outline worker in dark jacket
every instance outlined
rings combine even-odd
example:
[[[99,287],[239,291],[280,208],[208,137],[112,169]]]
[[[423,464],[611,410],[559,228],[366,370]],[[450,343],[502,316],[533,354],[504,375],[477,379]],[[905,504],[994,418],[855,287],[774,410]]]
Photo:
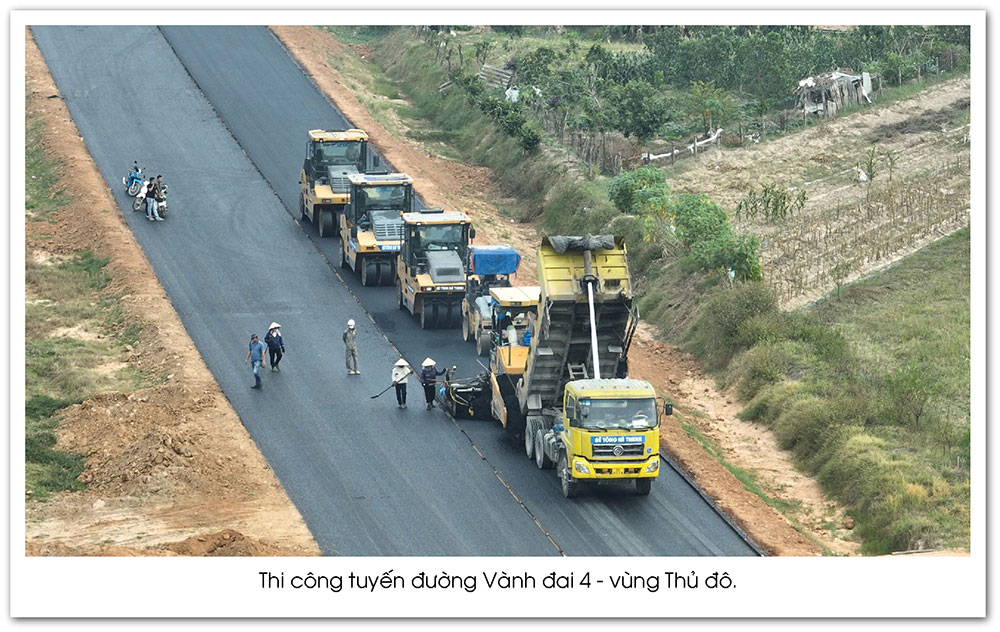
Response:
[[[435,361],[428,357],[421,364],[422,369],[419,375],[419,379],[424,388],[427,410],[430,410],[433,406],[436,387],[436,378],[446,372],[443,370],[437,371]]]
[[[281,325],[276,322],[272,322],[269,328],[268,333],[263,341],[267,344],[270,357],[272,372],[280,371],[279,364],[285,350],[283,343],[283,339],[280,332]]]

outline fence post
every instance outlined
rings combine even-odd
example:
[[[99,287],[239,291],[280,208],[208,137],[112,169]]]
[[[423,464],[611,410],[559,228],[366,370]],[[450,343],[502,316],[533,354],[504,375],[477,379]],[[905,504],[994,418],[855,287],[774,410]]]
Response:
[[[694,137],[692,145],[694,158],[697,158],[698,150],[697,140],[697,136],[695,137]]]
[[[671,165],[673,166],[675,162],[675,143],[671,141]]]

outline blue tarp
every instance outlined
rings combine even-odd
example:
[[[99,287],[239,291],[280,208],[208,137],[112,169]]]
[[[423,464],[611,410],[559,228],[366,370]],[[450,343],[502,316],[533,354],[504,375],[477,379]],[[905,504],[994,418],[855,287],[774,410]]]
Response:
[[[511,274],[515,273],[519,265],[521,258],[518,252],[513,248],[507,245],[481,245],[470,247],[471,272],[478,275],[497,274]]]

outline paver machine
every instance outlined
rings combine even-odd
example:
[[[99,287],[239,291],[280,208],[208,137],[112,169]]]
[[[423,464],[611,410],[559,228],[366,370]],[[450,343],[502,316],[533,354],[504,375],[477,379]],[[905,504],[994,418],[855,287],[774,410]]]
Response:
[[[338,215],[349,201],[349,175],[368,172],[370,163],[372,169],[379,167],[380,161],[370,150],[367,133],[360,129],[332,130],[315,129],[309,131],[305,158],[300,176],[300,213],[302,220],[315,223],[320,236],[325,237],[332,235],[338,225]]]
[[[633,484],[640,495],[647,495],[660,467],[658,429],[660,412],[654,388],[646,381],[614,377],[625,359],[638,322],[624,242],[609,235],[596,237],[548,237],[538,249],[540,293],[537,318],[531,319],[529,346],[495,346],[491,354],[492,414],[510,431],[523,435],[526,456],[540,469],[556,468],[564,496],[575,496],[585,484]],[[672,414],[672,406],[663,401],[663,414]]]
[[[341,240],[341,266],[359,272],[363,286],[393,285],[397,256],[403,240],[404,224],[401,213],[413,211],[414,202],[413,179],[406,174],[391,173],[382,175],[350,174],[348,178],[350,184],[348,201],[339,217],[339,229]]]
[[[470,246],[468,272],[462,306],[462,336],[464,340],[475,343],[479,356],[487,355],[492,345],[492,335],[495,330],[497,311],[501,315],[508,310],[514,310],[520,313],[533,309],[538,297],[537,288],[512,287],[510,277],[517,271],[521,258],[515,249],[506,244]]]
[[[470,218],[464,213],[431,209],[419,212],[403,213],[402,218],[404,224],[403,241],[396,267],[397,307],[419,317],[422,328],[443,328],[459,326],[461,317],[461,307],[466,285],[466,266],[470,241],[476,237]]]

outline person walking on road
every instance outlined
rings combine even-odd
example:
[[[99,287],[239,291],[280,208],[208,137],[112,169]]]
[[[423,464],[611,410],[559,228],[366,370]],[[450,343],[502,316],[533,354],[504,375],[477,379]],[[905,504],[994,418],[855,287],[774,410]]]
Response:
[[[250,388],[257,389],[262,389],[262,383],[260,375],[260,371],[261,367],[266,367],[265,356],[264,358],[265,345],[259,341],[257,335],[253,334],[251,338],[248,353],[244,363],[251,363],[252,368],[255,379],[255,384]]]
[[[285,350],[280,330],[281,325],[276,322],[272,322],[266,335],[264,341],[267,345],[270,358],[272,372],[280,371],[279,364]]]
[[[419,375],[420,382],[423,385],[427,410],[432,409],[436,390],[436,377],[445,374],[444,370],[437,371],[435,361],[428,357],[421,363],[422,369]]]
[[[360,375],[358,368],[357,342],[356,338],[355,321],[352,319],[347,322],[347,328],[344,332],[342,337],[345,345],[346,366],[348,375]]]
[[[395,387],[398,408],[403,409],[407,408],[406,404],[407,386],[408,377],[413,371],[404,358],[400,358],[395,364],[392,370],[391,377],[391,385]]]

